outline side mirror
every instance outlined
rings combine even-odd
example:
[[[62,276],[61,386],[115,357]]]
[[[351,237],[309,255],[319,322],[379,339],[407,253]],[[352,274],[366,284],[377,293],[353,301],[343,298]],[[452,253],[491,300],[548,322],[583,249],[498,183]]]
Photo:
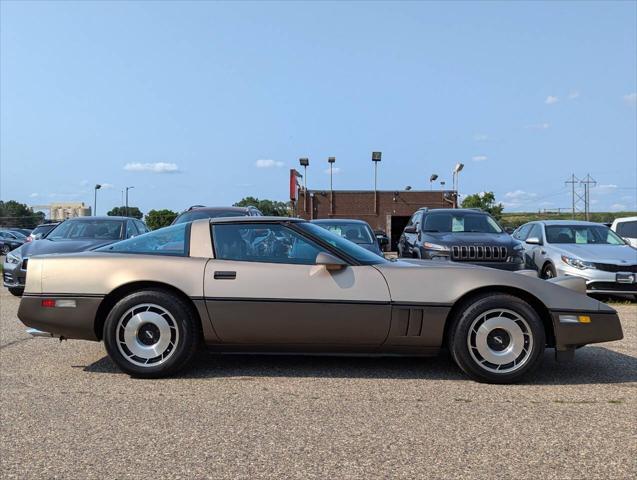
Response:
[[[409,225],[411,226],[406,226],[404,229],[404,233],[414,234],[417,233],[417,229],[415,225]]]
[[[385,236],[378,236],[377,238],[379,243],[381,247],[388,245],[389,241],[389,239]]]
[[[537,237],[530,237],[526,239],[525,243],[531,245],[540,245],[542,244],[541,240]]]
[[[337,271],[342,269],[346,267],[347,263],[340,259],[328,253],[324,252],[320,252],[317,256],[315,262],[316,265],[321,265],[325,266],[326,270],[331,271]]]

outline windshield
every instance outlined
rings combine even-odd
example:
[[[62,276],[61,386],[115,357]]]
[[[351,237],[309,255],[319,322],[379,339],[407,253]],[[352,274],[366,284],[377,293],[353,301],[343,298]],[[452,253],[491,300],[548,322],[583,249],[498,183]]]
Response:
[[[385,258],[363,248],[350,241],[343,238],[318,225],[307,222],[295,224],[295,225],[312,235],[331,245],[345,254],[353,258],[358,262],[364,265],[368,265],[384,263],[388,262]]]
[[[345,223],[341,222],[329,223],[321,222],[315,224],[329,231],[354,243],[370,245],[376,242],[376,240],[370,229],[367,225],[359,223]]]
[[[465,212],[439,212],[441,213],[431,212],[426,215],[424,221],[422,228],[423,232],[432,232],[475,233],[501,233],[504,231],[493,218],[486,214],[477,212],[473,213]]]
[[[221,218],[230,217],[245,216],[241,211],[233,210],[195,210],[183,213],[175,220],[174,224],[185,223],[200,219],[211,218]]]
[[[124,222],[117,220],[82,220],[80,221],[70,220],[62,223],[58,226],[45,237],[49,240],[117,240],[122,238]]]
[[[606,226],[602,225],[554,225],[545,227],[547,242],[555,244],[590,244],[613,245],[624,245],[625,243],[622,239]]]

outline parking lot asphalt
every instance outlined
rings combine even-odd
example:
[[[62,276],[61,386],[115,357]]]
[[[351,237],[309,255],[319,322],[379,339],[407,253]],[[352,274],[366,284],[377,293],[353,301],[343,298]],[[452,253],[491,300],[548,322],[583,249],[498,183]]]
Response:
[[[555,364],[549,350],[541,367],[525,384],[506,386],[481,385],[463,377],[447,355],[432,359],[395,358],[223,356],[201,353],[191,369],[177,378],[158,380],[136,380],[120,373],[107,357],[101,343],[29,338],[16,316],[18,301],[2,289],[0,296],[0,416],[1,420],[0,471],[1,478],[424,478],[616,478],[634,478],[637,474],[637,305],[618,305],[626,338],[617,342],[585,347],[577,352],[574,364]]]

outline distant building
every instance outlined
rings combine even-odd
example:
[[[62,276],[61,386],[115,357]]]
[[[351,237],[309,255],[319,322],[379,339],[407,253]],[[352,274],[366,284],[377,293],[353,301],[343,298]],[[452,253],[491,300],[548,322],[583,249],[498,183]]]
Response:
[[[383,230],[391,239],[391,245],[394,250],[398,240],[411,215],[421,207],[438,208],[449,208],[455,206],[455,192],[447,190],[430,190],[418,191],[412,190],[380,191],[333,190],[307,190],[307,196],[301,187],[297,193],[297,200],[294,204],[296,216],[306,219],[343,218],[359,219],[368,222],[374,230]]]
[[[91,207],[86,205],[82,202],[75,202],[73,203],[51,203],[48,207],[50,211],[50,220],[58,221],[65,220],[69,218],[88,216],[91,216]]]

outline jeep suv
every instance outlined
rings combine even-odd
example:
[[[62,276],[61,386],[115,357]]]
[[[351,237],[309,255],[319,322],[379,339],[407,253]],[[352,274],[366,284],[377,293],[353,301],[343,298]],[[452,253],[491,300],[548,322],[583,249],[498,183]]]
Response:
[[[493,217],[483,211],[475,209],[437,209],[431,210],[423,208],[419,210],[411,217],[400,238],[398,245],[399,257],[464,262],[507,270],[517,270],[524,269],[523,245],[506,233]]]

